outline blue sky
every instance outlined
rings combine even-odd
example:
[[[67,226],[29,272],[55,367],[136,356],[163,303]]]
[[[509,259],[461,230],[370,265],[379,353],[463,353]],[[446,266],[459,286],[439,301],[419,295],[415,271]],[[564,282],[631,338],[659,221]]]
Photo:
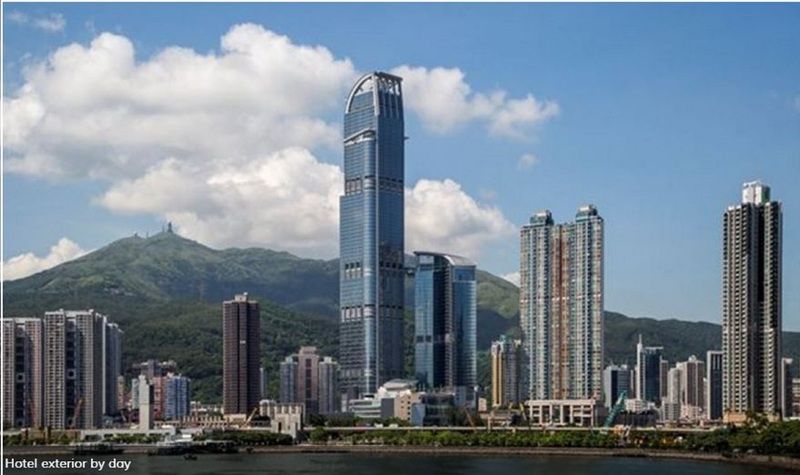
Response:
[[[4,100],[11,100],[23,85],[63,87],[63,99],[43,103],[49,114],[91,114],[92,108],[67,104],[73,91],[63,86],[74,76],[63,64],[59,73],[28,74],[58,49],[75,42],[85,48],[104,31],[127,39],[134,49],[137,66],[170,46],[182,46],[201,56],[224,56],[220,41],[237,24],[252,23],[289,38],[292,44],[325,47],[332,57],[330,75],[344,84],[351,73],[402,66],[462,72],[469,102],[505,90],[503,105],[488,115],[453,122],[440,131],[423,110],[407,114],[406,177],[424,211],[444,220],[452,211],[437,207],[436,195],[467,205],[450,231],[472,233],[468,243],[441,236],[421,236],[415,241],[471,251],[481,267],[502,275],[518,270],[517,228],[536,210],[549,208],[557,221],[571,220],[579,204],[594,203],[606,221],[606,308],[638,316],[719,321],[721,217],[726,206],[738,202],[741,182],[760,179],[772,186],[773,196],[784,203],[784,328],[800,330],[800,189],[800,28],[800,5],[460,5],[380,4],[376,5],[142,4],[4,4]],[[249,240],[203,238],[229,224],[184,204],[179,210],[161,202],[138,206],[137,196],[162,196],[149,174],[171,154],[178,154],[175,170],[231,183],[243,178],[204,169],[212,154],[200,164],[180,157],[181,145],[166,151],[147,143],[135,149],[154,156],[146,167],[105,165],[103,153],[118,153],[124,141],[81,136],[79,145],[54,132],[34,131],[14,147],[6,147],[4,260],[29,252],[43,258],[62,237],[86,251],[133,233],[157,232],[165,219],[177,220],[186,234],[216,247],[253,244],[263,237],[265,247],[284,248],[301,255],[327,256],[331,246],[317,242],[306,252],[293,246],[301,237],[251,231]],[[312,163],[307,193],[324,188],[341,160],[341,151],[322,131],[319,137],[297,139],[314,157],[262,162],[270,176],[270,164]],[[558,113],[521,122],[515,133],[494,133],[491,122],[529,94],[541,104],[557,104]],[[319,106],[306,104],[304,116],[318,118],[338,131],[346,88],[318,86]],[[9,156],[35,160],[28,140],[46,140],[62,171],[57,173],[45,167],[8,167]],[[197,200],[197,208],[226,209],[230,202]],[[90,162],[74,156],[77,146],[98,154]],[[270,216],[252,225],[280,227],[279,217]],[[532,167],[518,163],[526,153],[537,157]],[[246,148],[230,154],[245,157],[258,153]],[[311,214],[308,221],[327,221],[329,216]],[[36,19],[64,19],[44,26]],[[409,77],[406,104],[413,85]]]

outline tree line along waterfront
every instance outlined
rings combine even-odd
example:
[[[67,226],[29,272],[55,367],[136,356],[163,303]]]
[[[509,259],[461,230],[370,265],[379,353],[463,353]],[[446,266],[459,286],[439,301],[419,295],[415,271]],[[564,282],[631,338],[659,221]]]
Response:
[[[745,425],[730,426],[708,431],[686,430],[588,430],[580,428],[567,428],[560,430],[518,427],[489,430],[483,427],[456,429],[452,427],[424,428],[411,428],[395,425],[391,428],[371,428],[367,430],[354,424],[350,427],[338,425],[322,425],[349,421],[337,419],[331,421],[317,420],[321,424],[301,433],[296,441],[287,435],[257,430],[214,430],[203,433],[197,440],[225,440],[244,447],[261,446],[285,446],[297,444],[334,445],[458,447],[561,448],[630,448],[715,453],[746,453],[800,458],[800,420],[770,422],[754,413]],[[7,447],[55,444],[66,445],[75,440],[66,432],[54,434],[47,440],[41,435],[34,436],[23,433],[3,435],[3,445]],[[158,436],[143,434],[118,434],[104,440],[118,444],[151,444],[157,442]]]
[[[324,445],[370,445],[456,447],[563,448],[630,448],[728,454],[740,453],[783,456],[800,458],[800,421],[765,422],[758,421],[742,426],[732,426],[710,431],[685,431],[636,430],[626,431],[572,430],[486,430],[458,431],[445,428],[437,429],[380,429],[365,431],[346,428],[332,428],[316,427],[308,433],[309,443]]]

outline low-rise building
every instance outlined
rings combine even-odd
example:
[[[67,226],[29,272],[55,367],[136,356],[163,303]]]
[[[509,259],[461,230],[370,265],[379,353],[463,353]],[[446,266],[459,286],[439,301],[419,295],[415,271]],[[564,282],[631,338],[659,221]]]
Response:
[[[569,399],[547,400],[528,400],[526,404],[530,422],[536,425],[564,425],[590,427],[601,425],[607,413],[602,403],[595,399]]]
[[[270,400],[262,400],[259,404],[259,415],[263,417],[268,417],[270,421],[270,427],[272,432],[277,433],[286,434],[296,438],[298,433],[303,430],[304,404],[300,403],[281,403]]]

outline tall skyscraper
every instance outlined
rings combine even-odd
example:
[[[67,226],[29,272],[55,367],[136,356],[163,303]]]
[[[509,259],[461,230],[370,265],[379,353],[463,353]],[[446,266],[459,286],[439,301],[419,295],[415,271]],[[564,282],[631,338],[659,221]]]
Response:
[[[164,377],[165,382],[164,395],[164,420],[179,420],[189,415],[191,396],[191,380],[184,376],[171,373]]]
[[[786,418],[791,417],[793,413],[792,404],[793,404],[792,387],[793,374],[792,369],[793,359],[789,358],[782,358],[781,361],[780,389],[779,389],[781,409],[781,417]]]
[[[522,344],[520,340],[511,339],[504,335],[498,340],[492,343],[491,348],[492,394],[492,407],[505,407],[518,404],[520,400],[520,389],[521,366],[523,357],[521,348]]]
[[[60,310],[45,313],[43,322],[44,332],[44,425],[55,429],[78,428],[84,429],[99,427],[102,423],[102,417],[104,410],[104,353],[103,340],[105,317],[93,310],[66,311]]]
[[[668,370],[668,386],[667,397],[662,403],[662,409],[665,419],[669,421],[676,421],[680,419],[681,415],[681,403],[682,383],[683,379],[681,369],[677,366]]]
[[[339,366],[337,362],[327,355],[319,364],[319,413],[324,415],[336,413],[340,411],[339,402]]]
[[[477,302],[475,272],[475,264],[466,258],[446,254],[426,252],[415,252],[417,263],[415,274],[415,377],[427,388],[455,393],[457,403],[462,404],[473,400],[474,388],[477,382],[476,369],[476,346]]]
[[[726,420],[732,421],[743,420],[748,410],[773,416],[780,413],[781,399],[780,394],[782,313],[781,309],[782,221],[781,203],[770,199],[770,188],[760,182],[744,183],[741,204],[727,207],[723,220],[723,290],[722,294],[723,404]]]
[[[637,356],[636,379],[636,398],[640,400],[660,404],[662,391],[661,389],[662,375],[662,359],[663,347],[647,347],[643,345],[641,336],[640,334],[636,349]]]
[[[704,393],[705,363],[694,356],[690,356],[687,361],[678,363],[676,366],[679,370],[681,379],[680,390],[681,413],[683,418],[689,420],[698,420],[702,415],[704,410],[705,398]]]
[[[385,381],[403,377],[404,348],[404,126],[401,78],[380,72],[364,75],[355,83],[347,100],[344,121],[344,194],[340,199],[340,355],[342,391],[352,398],[374,393]]]
[[[279,385],[279,402],[284,403],[293,403],[298,402],[299,398],[297,391],[298,363],[295,355],[287,356],[284,361],[279,364],[279,374],[280,378]]]
[[[43,419],[42,405],[43,395],[43,364],[42,357],[43,331],[42,320],[37,318],[14,318],[2,320],[3,343],[2,348],[3,372],[3,416],[4,428],[42,427]]]
[[[289,356],[280,364],[280,386],[279,399],[281,403],[300,403],[304,405],[306,415],[317,414],[329,414],[338,411],[338,364],[330,357],[321,358],[315,346],[302,346],[297,353]]]
[[[260,398],[259,378],[260,358],[260,310],[258,302],[248,299],[247,293],[236,295],[234,299],[223,303],[223,410],[226,415],[237,414],[250,414],[258,405]]]
[[[660,362],[660,396],[661,400],[665,399],[667,395],[668,387],[668,381],[669,361],[664,359],[663,360],[663,355]]]
[[[633,396],[630,384],[632,380],[632,370],[626,365],[610,365],[605,368],[603,379],[603,389],[606,407],[611,408],[617,401],[622,392],[625,391],[630,400]]]
[[[723,416],[723,368],[722,364],[723,360],[723,351],[708,351],[706,354],[706,388],[705,392],[706,402],[706,417],[711,420],[721,420]]]
[[[119,412],[118,401],[118,379],[122,372],[122,350],[121,346],[123,333],[117,324],[109,321],[107,317],[103,317],[103,322],[103,384],[103,413],[109,415],[114,415]]]
[[[299,349],[297,356],[298,362],[297,393],[300,397],[305,405],[305,411],[309,414],[315,414],[319,413],[319,367],[320,357],[315,346],[304,346]]]
[[[574,223],[555,225],[549,211],[537,212],[521,230],[520,297],[521,324],[524,338],[526,392],[532,399],[600,399],[602,394],[603,330],[603,272],[604,265],[603,220],[593,205],[580,207]]]

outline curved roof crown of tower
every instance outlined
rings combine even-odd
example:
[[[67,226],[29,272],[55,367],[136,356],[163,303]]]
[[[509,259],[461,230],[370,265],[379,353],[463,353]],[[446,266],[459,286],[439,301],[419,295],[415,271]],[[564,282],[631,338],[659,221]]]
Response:
[[[377,80],[380,90],[390,92],[398,95],[402,94],[400,86],[402,82],[402,78],[388,73],[376,71],[364,75],[357,80],[352,87],[347,99],[345,113],[349,112],[354,98],[357,94],[374,91],[374,86]]]
[[[414,251],[414,253],[417,257],[423,255],[440,257],[446,259],[451,265],[456,266],[469,266],[476,267],[476,264],[468,258],[456,255],[437,252],[421,251]]]

